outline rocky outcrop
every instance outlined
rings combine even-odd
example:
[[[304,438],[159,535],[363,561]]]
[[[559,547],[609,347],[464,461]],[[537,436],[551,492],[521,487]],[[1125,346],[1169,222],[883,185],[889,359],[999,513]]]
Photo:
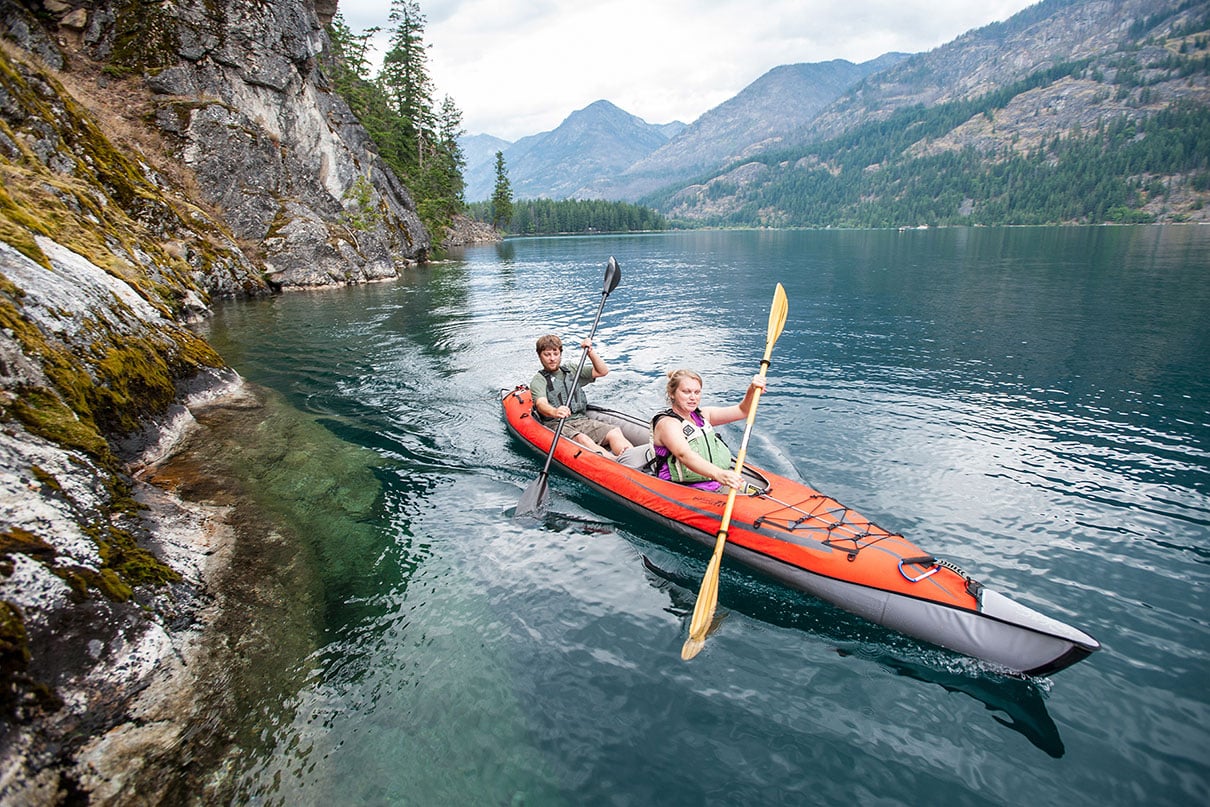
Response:
[[[402,269],[426,259],[432,244],[409,193],[382,162],[369,137],[341,98],[330,90],[321,66],[328,45],[319,14],[330,20],[336,3],[295,0],[265,4],[248,0],[188,0],[151,4],[119,0],[107,2],[3,2],[0,17],[5,35],[57,66],[92,81],[91,91],[103,96],[120,86],[122,102],[110,110],[134,129],[150,127],[160,155],[188,173],[191,193],[219,214],[230,234],[259,260],[270,285],[289,288],[354,283],[397,276]]]
[[[302,0],[264,4],[230,0],[221,4],[195,0],[169,4],[175,39],[172,51],[161,56],[169,64],[146,78],[159,127],[172,138],[175,155],[194,172],[202,196],[221,209],[235,236],[261,245],[268,279],[280,287],[328,285],[395,277],[400,269],[425,258],[431,244],[409,194],[382,163],[369,138],[341,98],[329,90],[318,63],[327,41],[316,17]],[[118,45],[116,32],[90,44],[98,58],[111,54]]]
[[[497,243],[503,240],[502,234],[488,223],[475,220],[463,215],[456,215],[447,230],[442,241],[443,248],[454,248],[483,243]]]
[[[256,565],[256,536],[239,535],[226,503],[194,504],[177,497],[157,469],[209,410],[219,422],[258,416],[259,403],[216,353],[188,327],[219,297],[268,295],[276,289],[354,283],[392,277],[426,257],[431,245],[406,188],[391,174],[344,103],[329,91],[320,65],[327,45],[320,21],[334,13],[335,2],[222,0],[0,1],[0,804],[181,803],[180,795],[207,802],[207,792],[181,790],[223,760],[205,756],[221,744],[225,711],[237,708],[221,689],[198,683],[228,676],[250,652],[229,636],[250,632],[231,590],[229,570]],[[261,567],[255,578],[270,582],[284,572]]]

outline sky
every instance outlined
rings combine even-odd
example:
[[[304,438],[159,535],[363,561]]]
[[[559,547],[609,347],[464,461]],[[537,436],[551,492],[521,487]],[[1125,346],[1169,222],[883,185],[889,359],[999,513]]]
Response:
[[[891,51],[911,53],[931,50],[972,29],[1010,17],[1037,0],[595,0],[419,0],[435,103],[449,95],[462,113],[466,134],[489,134],[510,141],[556,128],[568,115],[602,98],[652,124],[691,123],[705,112],[731,98],[770,69],[780,65],[845,59],[858,64]],[[339,0],[339,14],[356,34],[375,26],[389,30],[390,0]]]

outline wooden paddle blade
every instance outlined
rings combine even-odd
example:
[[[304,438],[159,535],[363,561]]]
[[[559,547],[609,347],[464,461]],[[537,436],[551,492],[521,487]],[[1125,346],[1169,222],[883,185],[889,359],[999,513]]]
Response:
[[[788,314],[788,300],[782,284],[777,283],[768,321],[766,351],[766,359],[771,353],[773,346],[783,330]]]
[[[683,646],[681,656],[683,660],[691,660],[704,646],[706,636],[712,624],[717,604],[719,576],[721,569],[722,546],[718,543],[716,550],[709,563],[698,595],[690,625],[689,636]]]
[[[542,517],[548,507],[548,497],[547,474],[541,473],[536,480],[529,485],[523,493],[516,507],[513,518],[516,519],[525,518],[529,519]]]
[[[705,642],[704,638],[700,639],[696,639],[690,636],[683,645],[681,653],[681,658],[686,661],[693,659],[705,646]]]

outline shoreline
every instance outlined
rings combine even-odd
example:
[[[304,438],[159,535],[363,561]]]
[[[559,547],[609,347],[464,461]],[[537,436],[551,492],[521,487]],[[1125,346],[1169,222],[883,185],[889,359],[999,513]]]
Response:
[[[213,430],[237,420],[236,430],[264,419],[266,403],[250,384],[231,371],[187,394],[165,421],[140,433],[143,449],[126,464],[145,534],[145,548],[182,575],[180,581],[164,587],[139,587],[134,608],[95,597],[85,604],[115,629],[111,635],[91,635],[87,625],[65,641],[84,644],[86,652],[55,663],[59,708],[33,712],[26,720],[7,724],[0,738],[0,802],[36,807],[86,801],[94,803],[175,803],[229,801],[237,784],[228,777],[235,755],[248,750],[241,721],[253,717],[242,710],[243,688],[254,663],[266,652],[284,665],[286,679],[294,679],[294,663],[307,654],[309,641],[278,642],[277,630],[304,637],[310,632],[294,618],[283,628],[266,618],[308,575],[307,564],[293,564],[278,579],[259,557],[297,556],[296,540],[263,517],[241,492],[238,480],[211,478],[203,451]],[[45,591],[41,609],[25,606],[32,632],[53,631],[65,598]]]

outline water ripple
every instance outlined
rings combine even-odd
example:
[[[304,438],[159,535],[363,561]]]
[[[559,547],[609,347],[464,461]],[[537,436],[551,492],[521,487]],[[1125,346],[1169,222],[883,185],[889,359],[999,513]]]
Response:
[[[298,661],[297,691],[249,711],[260,741],[240,774],[242,801],[261,803],[931,803],[941,791],[950,803],[1202,803],[1209,779],[1210,559],[1210,285],[1204,267],[1210,236],[1204,228],[992,228],[933,232],[685,233],[622,237],[508,240],[385,284],[222,307],[211,326],[211,341],[244,375],[277,392],[301,420],[269,429],[308,444],[298,451],[273,443],[251,475],[298,525],[321,583],[319,648]],[[707,403],[736,401],[760,363],[774,282],[784,282],[790,307],[749,447],[752,460],[802,478],[1020,601],[1097,635],[1105,649],[1052,680],[1008,679],[972,660],[907,638],[724,563],[718,628],[692,665],[678,655],[709,550],[654,527],[556,472],[549,481],[559,518],[534,528],[507,517],[541,466],[504,431],[497,396],[535,372],[534,339],[549,331],[574,344],[592,325],[608,255],[622,263],[623,281],[606,302],[596,341],[612,372],[587,390],[593,401],[646,414],[663,406],[664,372],[683,365],[704,373]],[[234,458],[252,454],[251,438],[225,447]]]

